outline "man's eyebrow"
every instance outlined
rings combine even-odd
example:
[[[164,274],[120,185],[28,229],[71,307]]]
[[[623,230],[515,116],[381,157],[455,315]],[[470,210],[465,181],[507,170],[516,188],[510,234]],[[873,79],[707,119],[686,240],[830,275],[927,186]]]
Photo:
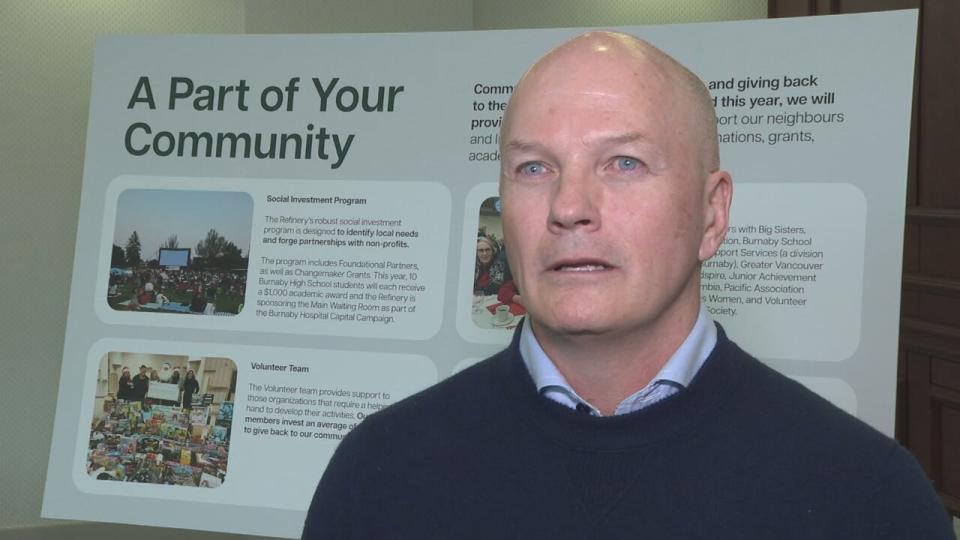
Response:
[[[521,151],[519,152],[538,150],[543,149],[543,144],[517,140],[515,139],[507,142],[503,145],[503,151]]]
[[[596,137],[597,142],[608,145],[617,145],[648,139],[643,133],[636,131],[618,135]]]

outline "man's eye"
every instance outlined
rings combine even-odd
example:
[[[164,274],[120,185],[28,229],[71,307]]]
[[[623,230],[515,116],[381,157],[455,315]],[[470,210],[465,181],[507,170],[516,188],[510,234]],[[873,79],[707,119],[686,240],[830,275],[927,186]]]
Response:
[[[545,166],[540,162],[528,162],[520,165],[519,170],[520,173],[526,175],[537,175],[542,174],[545,170]]]
[[[642,163],[638,159],[626,156],[621,156],[614,159],[614,164],[617,169],[621,171],[632,171],[638,169]]]

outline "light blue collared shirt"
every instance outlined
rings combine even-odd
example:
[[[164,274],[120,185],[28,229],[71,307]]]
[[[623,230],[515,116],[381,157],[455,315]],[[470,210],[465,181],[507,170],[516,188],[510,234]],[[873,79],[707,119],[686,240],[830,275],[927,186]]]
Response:
[[[625,414],[639,410],[676,393],[688,386],[716,345],[718,331],[702,305],[692,330],[677,350],[645,387],[624,399],[616,408],[614,415]],[[573,409],[587,407],[593,416],[602,416],[599,410],[577,394],[543,350],[533,333],[529,317],[524,322],[520,337],[519,352],[540,394],[550,399]]]

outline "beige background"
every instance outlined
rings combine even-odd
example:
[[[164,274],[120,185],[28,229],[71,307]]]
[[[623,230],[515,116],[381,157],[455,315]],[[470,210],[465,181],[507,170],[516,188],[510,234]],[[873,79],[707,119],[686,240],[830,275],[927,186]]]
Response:
[[[388,32],[631,25],[766,18],[767,0],[456,0],[256,0],[236,1],[214,0],[0,0],[0,253],[0,349],[5,370],[0,385],[0,538],[32,539],[37,538],[226,538],[239,536],[114,525],[64,523],[39,518],[58,385],[82,176],[84,144],[95,36],[106,33],[283,33]]]

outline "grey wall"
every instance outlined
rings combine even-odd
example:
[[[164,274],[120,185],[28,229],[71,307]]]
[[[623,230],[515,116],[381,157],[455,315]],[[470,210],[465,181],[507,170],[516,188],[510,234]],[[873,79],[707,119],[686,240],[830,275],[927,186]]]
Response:
[[[673,23],[683,23],[766,18],[768,1],[764,0],[507,0],[475,0],[474,5],[474,29],[554,28],[559,27],[600,27]]]
[[[765,18],[767,0],[593,0],[284,0],[204,0],[0,0],[0,325],[0,352],[4,374],[0,379],[0,538],[212,538],[211,534],[125,526],[59,523],[39,518],[62,354],[82,175],[84,144],[95,36],[105,33],[302,33],[432,31],[550,27],[610,26]]]

